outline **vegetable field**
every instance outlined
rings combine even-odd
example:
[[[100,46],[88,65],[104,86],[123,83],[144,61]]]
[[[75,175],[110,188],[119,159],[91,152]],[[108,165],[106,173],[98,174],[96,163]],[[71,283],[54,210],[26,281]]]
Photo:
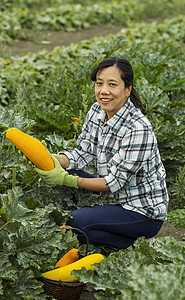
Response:
[[[185,53],[185,0],[131,0],[105,1],[29,0],[7,1],[2,0],[0,6],[0,128],[0,300],[28,300],[53,299],[43,293],[43,284],[38,280],[42,273],[52,270],[59,259],[72,248],[79,248],[80,257],[85,256],[86,246],[79,244],[75,234],[69,230],[58,228],[68,221],[70,211],[76,208],[114,201],[105,193],[97,195],[87,191],[48,185],[38,178],[33,165],[5,138],[8,128],[15,127],[47,143],[48,150],[53,153],[74,147],[89,108],[95,102],[94,89],[89,77],[91,71],[102,59],[112,55],[122,56],[131,62],[135,75],[135,87],[148,111],[148,118],[152,124],[157,138],[162,160],[166,169],[168,190],[170,199],[167,221],[178,228],[185,228]],[[135,244],[135,249],[118,250],[107,247],[97,247],[89,245],[88,254],[97,253],[103,254],[105,259],[95,266],[95,271],[82,269],[71,273],[86,284],[86,289],[91,297],[98,300],[165,300],[185,300],[185,241],[178,241],[170,235],[165,237],[157,237],[153,244],[141,237]],[[78,32],[95,26],[99,32],[105,23],[110,30],[110,35],[98,36],[65,46],[56,46],[51,52],[46,49],[50,42],[44,33],[49,31],[51,35],[57,32]],[[28,52],[13,57],[7,50],[20,41],[42,44],[42,50],[34,53]],[[118,33],[111,34],[114,26],[122,26]],[[87,170],[94,173],[94,168],[91,164]],[[38,41],[40,35],[44,36]]]

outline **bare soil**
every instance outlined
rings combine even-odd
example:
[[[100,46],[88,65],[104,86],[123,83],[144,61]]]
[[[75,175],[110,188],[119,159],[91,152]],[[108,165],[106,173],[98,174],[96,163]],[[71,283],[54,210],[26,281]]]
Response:
[[[88,29],[84,29],[76,32],[67,32],[59,31],[57,32],[47,31],[36,33],[29,33],[31,38],[36,42],[30,41],[26,41],[20,40],[14,44],[6,46],[6,52],[13,56],[21,55],[28,53],[34,53],[39,51],[43,49],[47,49],[48,51],[52,51],[55,47],[60,46],[67,46],[73,43],[79,43],[83,40],[87,40],[92,38],[96,36],[105,36],[111,34],[115,34],[119,32],[123,27],[119,26],[114,26],[107,24],[102,25],[94,26]],[[165,221],[160,231],[155,237],[173,236],[177,241],[185,241],[185,229],[179,228],[175,228],[173,224],[170,224]],[[93,294],[85,290],[84,291],[79,300],[94,300],[96,299]]]
[[[185,241],[185,229],[181,228],[174,228],[176,227],[172,224],[168,223],[165,221],[163,224],[163,225],[160,231],[156,236],[157,237],[173,236],[177,241]]]
[[[43,49],[47,49],[48,51],[52,51],[55,47],[60,46],[68,46],[72,43],[79,43],[83,40],[87,40],[92,38],[96,36],[105,36],[111,34],[115,34],[119,32],[124,26],[116,26],[108,24],[103,24],[101,25],[97,25],[92,27],[88,29],[84,29],[74,32],[57,31],[53,31],[27,32],[27,36],[29,37],[30,41],[26,40],[19,40],[14,44],[5,46],[9,54],[13,56],[24,54],[29,52],[34,53],[39,51]]]

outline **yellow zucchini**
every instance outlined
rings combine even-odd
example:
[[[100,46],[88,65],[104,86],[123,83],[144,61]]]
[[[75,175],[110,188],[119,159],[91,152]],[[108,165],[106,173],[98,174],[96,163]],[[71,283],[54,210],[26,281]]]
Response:
[[[35,138],[25,133],[24,133],[16,128],[9,128],[6,133],[6,135],[7,139],[11,142],[24,153],[27,158],[36,166],[40,169],[47,171],[54,169],[54,163],[49,153],[43,144]]]
[[[88,270],[94,270],[93,264],[98,263],[105,258],[104,257],[104,256],[100,254],[96,253],[83,257],[83,258],[78,260],[75,262],[63,267],[59,268],[43,273],[42,274],[43,277],[54,280],[68,281],[72,282],[73,281],[78,281],[78,277],[73,277],[71,276],[71,272],[74,270],[79,270],[83,267],[84,267]]]
[[[74,248],[70,250],[56,263],[55,268],[59,267],[63,267],[70,264],[74,262],[78,259],[79,255],[78,254],[78,249]]]

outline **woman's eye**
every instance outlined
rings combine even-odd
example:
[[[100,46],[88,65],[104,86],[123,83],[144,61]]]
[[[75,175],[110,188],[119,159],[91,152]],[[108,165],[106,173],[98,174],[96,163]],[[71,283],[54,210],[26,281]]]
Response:
[[[110,86],[116,86],[116,84],[114,83],[110,83]]]
[[[103,83],[99,82],[96,82],[96,85],[101,85]]]

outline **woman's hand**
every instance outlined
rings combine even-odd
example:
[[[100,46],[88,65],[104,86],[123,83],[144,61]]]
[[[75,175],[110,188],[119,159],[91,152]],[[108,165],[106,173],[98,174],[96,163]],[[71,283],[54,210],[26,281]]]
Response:
[[[68,169],[69,165],[70,162],[67,156],[63,154],[57,154],[58,158],[59,161],[61,166],[66,169],[67,167]]]
[[[55,156],[57,155],[52,155],[51,153],[51,156],[54,162],[55,166],[56,167],[52,170],[48,171],[40,170],[42,169],[35,168],[35,170],[44,181],[48,184],[58,185],[78,188],[77,182],[79,177],[77,176],[69,175],[68,172],[61,167],[58,157]]]

